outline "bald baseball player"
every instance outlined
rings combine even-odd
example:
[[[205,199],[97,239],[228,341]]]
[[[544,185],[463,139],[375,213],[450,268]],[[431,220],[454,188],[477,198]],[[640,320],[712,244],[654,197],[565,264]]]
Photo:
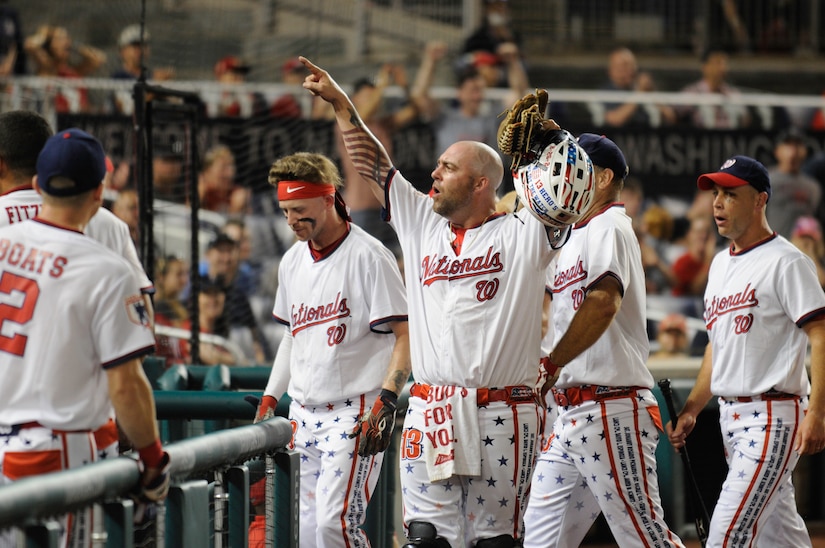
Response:
[[[17,110],[0,114],[0,227],[33,219],[40,210],[42,199],[32,186],[32,179],[35,174],[38,155],[49,137],[53,136],[53,130],[41,115],[33,111]],[[108,210],[101,207],[86,227],[85,233],[122,256],[130,263],[137,277],[144,304],[145,314],[153,322],[153,308],[151,298],[155,288],[145,272],[139,259],[127,225]],[[116,457],[119,452],[119,436],[114,417],[95,433],[99,458]]]
[[[564,240],[558,232],[552,232],[525,209],[516,214],[496,213],[496,192],[502,180],[504,169],[498,152],[483,143],[464,141],[455,143],[442,153],[433,172],[432,195],[421,194],[395,169],[380,142],[369,132],[346,94],[327,72],[301,57],[310,72],[303,86],[332,105],[349,155],[361,176],[361,184],[369,185],[399,237],[403,253],[410,324],[412,367],[414,380],[401,442],[400,473],[407,546],[505,548],[518,546],[523,536],[523,515],[537,448],[541,413],[536,390],[545,270],[555,252],[551,244]]]
[[[70,128],[48,139],[38,157],[34,185],[43,202],[35,219],[0,229],[0,318],[4,322],[0,343],[0,427],[0,458],[3,484],[31,476],[80,466],[97,460],[94,432],[107,422],[113,407],[123,430],[138,450],[141,461],[143,494],[148,500],[164,499],[168,486],[168,456],[162,449],[158,436],[152,392],[141,365],[142,357],[154,351],[154,339],[134,272],[127,261],[82,232],[102,203],[105,156],[100,142],[85,132]],[[65,518],[62,545],[90,546],[90,523],[87,515],[83,519]]]
[[[362,547],[370,545],[363,529],[368,504],[380,474],[384,452],[392,438],[397,400],[410,375],[410,351],[404,286],[395,257],[381,242],[352,222],[339,192],[344,184],[336,165],[322,154],[301,152],[275,160],[269,171],[269,183],[277,187],[279,204],[297,240],[281,259],[278,275],[279,282],[273,313],[274,319],[289,328],[281,341],[258,414],[259,419],[271,416],[278,399],[286,392],[292,397],[289,412],[294,434],[291,446],[301,455],[300,510],[300,545],[308,547]]]
[[[651,390],[654,380],[646,365],[649,349],[646,327],[646,293],[640,246],[619,197],[628,168],[622,151],[606,136],[584,133],[577,140],[595,165],[596,193],[587,214],[574,225],[570,239],[559,253],[552,282],[552,321],[555,339],[549,355],[543,361],[549,375],[546,389],[558,375],[553,392],[558,414],[547,444],[543,447],[534,473],[526,520],[525,547],[578,547],[600,511],[604,515],[618,546],[682,547],[682,541],[665,524],[658,486],[655,452],[662,427],[657,401]]]
[[[682,447],[695,426],[698,416],[713,395],[719,396],[720,426],[729,470],[711,518],[707,546],[812,546],[805,524],[796,509],[792,472],[800,456],[820,452],[825,445],[825,300],[812,260],[770,228],[765,214],[772,193],[767,169],[756,160],[746,156],[732,156],[715,172],[701,175],[697,182],[699,190],[713,192],[713,215],[720,235],[732,241],[730,247],[718,253],[712,261],[704,297],[704,320],[710,337],[696,382],[678,417],[676,428],[669,435],[674,448]],[[805,365],[808,344],[810,344],[811,383]]]

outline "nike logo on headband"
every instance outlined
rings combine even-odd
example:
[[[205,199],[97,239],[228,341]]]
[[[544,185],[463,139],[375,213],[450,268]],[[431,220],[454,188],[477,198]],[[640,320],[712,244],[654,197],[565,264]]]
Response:
[[[296,191],[301,190],[305,188],[306,187],[303,186],[299,187],[290,187],[286,188],[286,192],[289,194],[290,194]]]

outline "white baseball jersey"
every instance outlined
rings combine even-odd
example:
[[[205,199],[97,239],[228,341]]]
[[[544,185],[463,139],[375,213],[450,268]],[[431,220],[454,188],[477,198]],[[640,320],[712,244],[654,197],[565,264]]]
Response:
[[[153,292],[153,284],[146,274],[139,259],[127,225],[110,211],[102,207],[92,218],[86,228],[85,233],[125,258],[131,265],[139,281],[139,286],[142,292],[147,293]],[[0,227],[35,218],[39,212],[42,200],[39,194],[32,188],[19,188],[0,195]]]
[[[391,224],[397,232],[403,251],[410,321],[410,340],[413,374],[417,382],[434,385],[451,385],[472,388],[536,385],[541,335],[541,307],[546,269],[555,252],[550,245],[545,227],[527,211],[492,217],[478,227],[466,230],[459,256],[451,246],[453,234],[448,220],[433,211],[431,198],[419,192],[397,170],[390,179],[387,204]]]
[[[645,327],[646,297],[640,247],[623,205],[613,203],[585,224],[575,226],[569,240],[558,255],[553,287],[552,321],[557,339],[563,336],[590,288],[606,276],[612,276],[622,285],[623,297],[618,313],[605,332],[595,343],[565,366],[555,387],[564,388],[584,385],[653,387],[653,378],[646,366],[649,350],[649,342]]]
[[[51,428],[71,430],[96,429],[109,419],[111,409],[104,370],[153,351],[154,342],[143,300],[137,290],[137,280],[126,261],[86,235],[36,220],[0,228],[0,376],[5,380],[0,385],[0,424],[9,425],[35,421]]]
[[[806,396],[810,388],[805,365],[807,337],[801,327],[808,320],[825,311],[825,295],[819,285],[812,261],[783,237],[776,235],[747,249],[734,253],[731,248],[717,253],[711,265],[704,300],[704,318],[712,345],[713,363],[711,382],[711,393],[721,396],[751,396],[773,390]]]
[[[284,255],[279,266],[279,285],[273,310],[274,319],[289,327],[293,339],[289,371],[273,371],[271,375],[282,379],[270,379],[270,386],[283,386],[283,379],[289,378],[287,390],[291,397],[307,405],[336,401],[380,389],[389,363],[395,339],[386,322],[407,320],[407,309],[403,283],[394,257],[381,243],[354,224],[349,223],[349,232],[337,248],[319,260],[313,258],[307,242],[296,242]]]

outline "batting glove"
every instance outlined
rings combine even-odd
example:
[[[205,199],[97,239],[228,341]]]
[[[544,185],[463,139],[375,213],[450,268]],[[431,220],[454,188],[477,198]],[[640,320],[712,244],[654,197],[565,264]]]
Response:
[[[272,396],[264,395],[259,405],[258,405],[254,423],[257,423],[272,418],[274,415],[277,403],[277,399]]]
[[[547,407],[546,398],[547,394],[557,381],[561,371],[562,367],[556,365],[552,361],[549,356],[541,358],[537,385],[540,391],[540,405]]]
[[[170,476],[169,472],[170,464],[170,458],[167,452],[163,451],[158,440],[155,443],[143,449],[139,450],[141,475],[139,499],[143,501],[156,502],[165,499],[168,493],[170,482]]]
[[[382,389],[370,412],[365,413],[356,424],[349,437],[353,438],[362,435],[357,444],[359,457],[371,456],[386,450],[390,443],[395,423],[395,417],[398,396],[390,390]]]

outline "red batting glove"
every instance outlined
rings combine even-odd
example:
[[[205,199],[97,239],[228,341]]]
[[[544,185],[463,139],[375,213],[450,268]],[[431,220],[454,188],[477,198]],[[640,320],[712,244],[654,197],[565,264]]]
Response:
[[[541,358],[537,385],[540,391],[540,404],[546,407],[546,396],[557,380],[561,372],[562,367],[558,366],[551,361],[549,354],[548,356]]]
[[[359,419],[349,437],[353,438],[360,435],[364,436],[357,443],[359,456],[370,456],[384,451],[389,446],[395,424],[395,415],[397,407],[397,395],[390,390],[382,389],[370,412],[366,413]]]
[[[256,416],[253,423],[257,423],[272,418],[277,404],[277,399],[272,396],[264,395],[257,409]]]
[[[156,439],[153,444],[138,450],[140,461],[141,477],[139,499],[143,501],[156,502],[165,499],[168,493],[170,482],[170,458],[167,452],[163,451],[160,441]]]

